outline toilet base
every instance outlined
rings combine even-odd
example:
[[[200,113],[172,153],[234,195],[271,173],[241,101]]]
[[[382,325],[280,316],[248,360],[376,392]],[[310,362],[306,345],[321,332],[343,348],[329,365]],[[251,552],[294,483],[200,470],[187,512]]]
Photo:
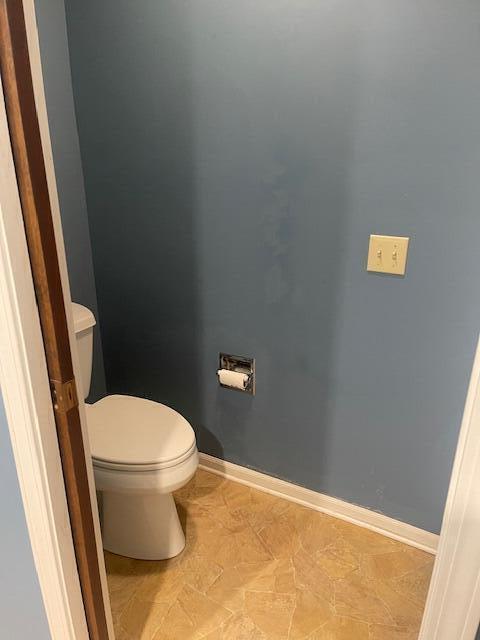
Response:
[[[104,491],[101,496],[101,522],[103,546],[105,550],[120,555],[137,559],[148,560],[161,560],[171,558],[179,554],[185,548],[185,536],[181,526],[173,497],[171,493],[159,494],[155,493],[142,495]]]

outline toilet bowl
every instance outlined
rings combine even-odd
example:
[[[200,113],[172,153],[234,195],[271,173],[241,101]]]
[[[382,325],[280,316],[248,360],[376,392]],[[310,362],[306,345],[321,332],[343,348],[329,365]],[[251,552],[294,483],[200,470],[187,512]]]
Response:
[[[99,501],[103,545],[106,550],[128,557],[149,560],[169,559],[181,552],[185,545],[185,536],[181,526],[172,493],[186,484],[193,476],[199,464],[194,431],[185,418],[172,409],[162,404],[133,396],[111,395],[85,407],[96,487]],[[84,395],[89,391],[91,373],[94,317],[89,310],[73,303],[74,319],[78,352],[81,366]]]

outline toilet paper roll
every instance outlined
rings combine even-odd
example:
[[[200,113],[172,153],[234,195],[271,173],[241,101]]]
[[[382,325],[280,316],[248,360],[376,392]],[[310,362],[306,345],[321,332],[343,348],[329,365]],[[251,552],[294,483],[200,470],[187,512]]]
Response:
[[[219,382],[223,385],[239,389],[244,390],[248,381],[249,376],[244,373],[224,369],[220,369],[216,372],[219,378]]]

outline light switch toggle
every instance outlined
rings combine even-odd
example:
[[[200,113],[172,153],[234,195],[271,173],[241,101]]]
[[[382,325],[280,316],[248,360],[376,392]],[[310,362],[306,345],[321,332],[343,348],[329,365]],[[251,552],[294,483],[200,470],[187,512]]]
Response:
[[[402,237],[375,235],[371,235],[370,240],[367,267],[368,271],[401,275],[405,274],[409,241],[409,237]]]

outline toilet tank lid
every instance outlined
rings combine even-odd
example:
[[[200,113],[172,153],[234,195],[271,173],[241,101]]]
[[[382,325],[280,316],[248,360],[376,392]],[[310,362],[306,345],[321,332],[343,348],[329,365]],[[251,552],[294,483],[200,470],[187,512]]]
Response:
[[[92,327],[96,324],[95,318],[91,310],[86,307],[81,305],[77,303],[72,302],[72,308],[74,324],[74,329],[76,334],[81,332]]]

